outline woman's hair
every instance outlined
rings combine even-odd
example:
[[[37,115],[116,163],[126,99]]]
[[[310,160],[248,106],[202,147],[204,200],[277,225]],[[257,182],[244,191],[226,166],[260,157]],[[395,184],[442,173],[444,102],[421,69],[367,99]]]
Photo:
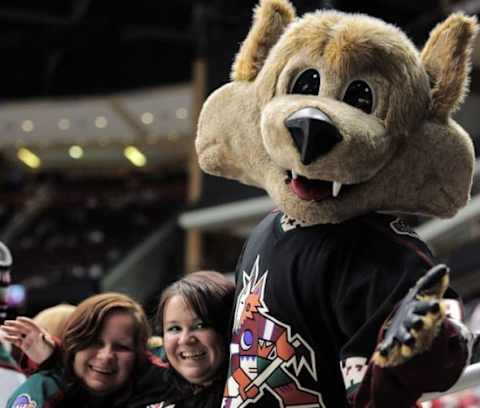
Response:
[[[75,309],[75,306],[68,304],[60,304],[47,308],[38,313],[33,319],[38,326],[46,330],[50,334],[57,337],[60,337],[62,333],[67,320]]]
[[[113,312],[119,312],[129,314],[134,318],[136,328],[135,347],[138,361],[145,358],[146,345],[150,332],[148,321],[141,305],[126,295],[118,293],[105,293],[92,296],[80,303],[70,317],[66,325],[62,334],[62,342],[63,362],[66,369],[67,376],[73,376],[73,362],[76,353],[88,347],[95,342],[100,334],[106,317]]]
[[[200,271],[189,274],[169,286],[162,292],[157,310],[156,319],[160,333],[164,333],[164,313],[167,302],[175,295],[180,295],[187,304],[202,321],[216,331],[224,338],[228,338],[229,334],[229,329],[230,315],[233,307],[235,287],[233,282],[220,273],[213,271]]]

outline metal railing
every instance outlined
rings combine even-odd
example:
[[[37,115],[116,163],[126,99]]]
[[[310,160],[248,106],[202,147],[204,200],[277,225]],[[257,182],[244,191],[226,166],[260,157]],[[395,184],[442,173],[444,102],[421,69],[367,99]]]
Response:
[[[444,392],[434,393],[427,393],[422,396],[421,401],[427,401],[439,398],[443,396],[451,394],[468,389],[469,388],[480,385],[480,363],[477,363],[470,365],[466,368],[461,376],[455,384],[451,388]]]

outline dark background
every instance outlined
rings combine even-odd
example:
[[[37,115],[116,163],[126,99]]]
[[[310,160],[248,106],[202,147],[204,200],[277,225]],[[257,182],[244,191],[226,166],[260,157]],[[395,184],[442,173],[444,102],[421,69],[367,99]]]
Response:
[[[234,53],[246,33],[251,20],[251,11],[257,2],[249,0],[197,1],[179,0],[171,1],[57,0],[41,1],[33,0],[5,0],[0,3],[0,94],[3,99],[99,94],[187,81],[191,78],[192,60],[201,54],[209,59],[209,90],[226,81]],[[432,25],[444,17],[445,12],[438,1],[429,0],[415,1],[374,0],[366,1],[332,0],[328,1],[296,0],[294,4],[298,14],[324,7],[366,13],[383,18],[404,28],[415,41],[422,42]]]

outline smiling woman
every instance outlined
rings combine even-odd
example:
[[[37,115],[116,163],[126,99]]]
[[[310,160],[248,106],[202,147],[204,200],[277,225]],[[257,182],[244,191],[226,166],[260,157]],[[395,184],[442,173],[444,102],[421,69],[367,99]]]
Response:
[[[157,311],[157,323],[164,340],[165,357],[171,368],[166,374],[166,381],[171,384],[170,395],[167,400],[175,407],[199,407],[218,408],[221,403],[228,361],[226,355],[229,343],[228,326],[233,305],[234,283],[218,272],[210,271],[198,271],[188,275],[166,288],[161,295]],[[192,391],[194,398],[186,398]]]
[[[93,296],[80,303],[67,322],[62,335],[62,347],[48,360],[54,368],[38,372],[30,377],[12,396],[9,402],[9,407],[21,407],[26,401],[36,407],[57,407],[76,406],[80,407],[101,406],[122,407],[130,401],[135,393],[135,383],[129,380],[145,369],[148,358],[146,343],[150,332],[148,322],[141,306],[126,295],[114,293],[107,293]],[[22,339],[28,337],[22,333]]]
[[[63,362],[65,369],[65,378],[74,388],[76,382],[95,396],[115,396],[119,398],[128,393],[128,379],[132,374],[137,363],[140,367],[144,361],[146,353],[146,343],[149,333],[149,328],[147,320],[141,306],[126,296],[119,294],[108,293],[91,297],[78,306],[65,329],[63,337]]]
[[[126,382],[133,368],[135,361],[135,356],[133,340],[134,336],[134,319],[129,315],[122,312],[112,312],[105,320],[104,325],[104,329],[97,340],[90,346],[75,353],[73,368],[76,375],[81,378],[86,386],[93,394],[102,395],[110,393],[123,386]]]
[[[157,320],[164,338],[164,346],[167,359],[171,366],[188,382],[202,387],[211,385],[217,378],[221,378],[226,364],[227,337],[227,329],[233,302],[234,284],[218,272],[211,271],[199,271],[189,275],[173,284],[164,291],[160,299],[157,315]]]

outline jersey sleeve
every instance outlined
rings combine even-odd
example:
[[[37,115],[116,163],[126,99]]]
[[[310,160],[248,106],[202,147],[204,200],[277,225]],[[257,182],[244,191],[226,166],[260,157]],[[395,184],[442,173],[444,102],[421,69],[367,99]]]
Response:
[[[417,401],[424,393],[445,391],[457,381],[468,361],[468,342],[457,327],[450,319],[446,319],[443,324],[439,333],[428,350],[412,358],[405,363],[395,367],[384,368],[370,362],[362,382],[350,400],[352,406],[356,408],[377,407],[387,406],[393,408],[401,408],[414,407]]]
[[[361,235],[355,239],[349,240],[337,249],[335,257],[339,258],[331,299],[340,329],[346,340],[341,348],[340,355],[341,360],[351,357],[359,357],[370,358],[375,348],[381,327],[400,301],[417,281],[422,276],[433,266],[434,260],[425,245],[420,241],[411,239],[405,241],[387,233],[378,236],[374,233],[366,233],[365,238]]]
[[[58,373],[51,371],[40,371],[31,376],[12,394],[7,403],[7,408],[33,407],[40,408],[53,408],[63,397],[62,383]]]
[[[347,394],[353,394],[363,379],[368,367],[368,362],[376,347],[382,326],[408,291],[416,282],[434,263],[433,257],[423,242],[413,236],[399,236],[387,229],[380,228],[379,230],[367,226],[351,232],[351,236],[337,242],[335,253],[334,251],[336,271],[333,279],[331,301],[338,325],[344,340],[339,351],[340,368],[342,373]]]
[[[414,236],[404,237],[385,230],[374,234],[367,234],[364,240],[350,241],[343,250],[345,256],[339,264],[339,273],[332,299],[339,326],[346,339],[340,351],[340,365],[349,401],[356,407],[372,407],[377,406],[406,407],[415,406],[416,399],[424,392],[436,391],[448,388],[458,377],[465,364],[467,353],[465,344],[458,329],[448,319],[443,325],[430,350],[395,368],[381,368],[370,362],[370,358],[380,338],[383,325],[409,290],[434,264],[433,258],[425,244]],[[458,296],[449,288],[445,296],[454,299]]]

